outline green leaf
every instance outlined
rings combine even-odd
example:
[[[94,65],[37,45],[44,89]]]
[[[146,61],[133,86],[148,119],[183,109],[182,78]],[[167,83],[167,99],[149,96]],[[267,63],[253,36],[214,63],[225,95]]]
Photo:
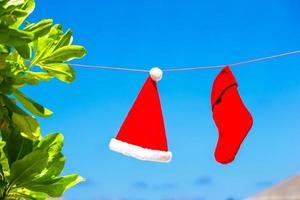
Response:
[[[46,72],[37,72],[27,71],[28,75],[32,78],[36,79],[37,80],[47,81],[51,79],[52,77],[53,79],[53,76]]]
[[[6,45],[14,47],[15,46],[21,46],[29,43],[33,41],[34,37],[35,36],[31,33],[26,31],[18,30],[13,28],[5,27],[1,27],[0,32],[0,43]]]
[[[29,195],[24,194],[16,192],[10,191],[9,193],[5,198],[5,200],[17,200],[15,199],[20,200],[36,200],[36,199]]]
[[[6,66],[6,59],[10,52],[8,47],[3,45],[0,45],[0,70],[5,68]]]
[[[45,199],[50,196],[44,193],[38,192],[36,192],[32,191],[25,188],[17,188],[12,190],[14,194],[15,193],[20,194],[24,196],[24,194],[27,198],[27,199],[25,198],[25,200],[45,200]],[[23,200],[24,199],[20,199]]]
[[[41,173],[42,175],[39,179],[40,181],[45,180],[59,176],[62,172],[65,165],[66,158],[64,157],[62,153],[60,153],[53,157],[52,161],[48,162],[48,164],[47,169],[46,169]]]
[[[48,157],[48,153],[44,151],[40,150],[38,150],[32,152],[28,154],[23,158],[14,162],[11,167],[11,174],[9,178],[10,184],[13,185],[21,186],[32,179],[42,171],[47,165]]]
[[[53,20],[51,19],[44,19],[46,20],[41,20],[41,21],[37,23],[31,24],[24,29],[26,31],[28,31],[34,34],[34,37],[35,39],[42,36],[46,35],[51,29],[53,22]]]
[[[24,3],[24,0],[8,0],[4,6],[2,6],[6,9],[11,6],[18,6]]]
[[[42,192],[47,194],[52,197],[60,197],[64,192],[64,191],[73,186],[83,181],[84,181],[84,179],[78,175],[74,174],[72,175],[70,175],[46,181],[33,183],[30,184],[25,186],[26,188],[31,190],[33,191]]]
[[[62,134],[60,133],[52,133],[54,134],[50,134],[43,138],[39,143],[36,148],[42,150],[47,151],[49,155],[49,157],[48,161],[50,162],[55,156],[61,152],[63,145],[64,138]]]
[[[37,39],[33,44],[34,44],[35,52],[35,56],[31,64],[32,66],[44,59],[44,58],[49,56],[54,50],[57,44],[59,39],[62,37],[63,33],[62,26],[58,24],[57,24],[53,26],[52,26],[49,33],[46,35]]]
[[[67,45],[69,46],[64,46],[59,48],[52,53],[49,57],[45,58],[45,61],[48,62],[64,62],[69,61],[76,58],[82,58],[86,53],[86,49],[85,51],[84,47],[77,45]]]
[[[32,85],[37,85],[39,81],[35,78],[29,75],[18,74],[16,77],[16,78],[13,83],[13,86],[16,88],[22,87],[27,84]]]
[[[52,26],[49,33],[46,35],[37,39],[34,43],[35,53],[35,57],[33,61],[32,60],[32,65],[34,65],[50,55],[54,50],[55,49],[57,44],[58,44],[58,40],[62,37],[64,33],[63,34],[62,26],[59,24],[55,24],[57,25]]]
[[[6,61],[8,67],[7,68],[11,67],[11,70],[15,72],[14,75],[17,75],[24,70],[27,69],[26,62],[26,60],[20,56],[20,54],[15,50],[14,50],[7,56]]]
[[[67,64],[61,63],[50,63],[48,64],[44,64],[40,66],[40,67],[48,72],[53,76],[54,76],[60,80],[65,82],[70,83],[75,79],[75,73],[73,69]]]
[[[0,24],[3,26],[9,26],[15,23],[17,20],[16,16],[13,15],[9,13],[10,14],[7,14],[0,16]]]
[[[26,44],[25,44],[21,46],[16,46],[15,48],[22,58],[23,57],[25,59],[30,59],[32,54],[31,48],[30,45]]]
[[[40,150],[47,151],[48,153],[48,164],[47,166],[35,179],[27,184],[31,184],[31,182],[36,182],[47,181],[50,179],[58,177],[62,171],[65,164],[65,158],[61,152],[63,145],[63,141],[64,139],[62,134],[58,133],[52,133],[54,134],[50,134],[41,140],[37,146],[35,148],[36,150]]]
[[[11,126],[10,129],[10,131],[1,131],[2,139],[2,140],[6,142],[6,144],[4,148],[10,166],[17,160],[22,159],[23,157],[33,151],[33,141],[31,140],[29,140],[20,135],[19,131],[13,126]]]
[[[52,27],[48,35],[48,38],[50,38],[54,40],[59,40],[60,37],[64,34],[62,25],[58,24],[57,24],[53,26]]]
[[[56,50],[64,46],[71,45],[73,39],[72,35],[72,31],[70,30],[68,30],[60,39],[57,44],[54,50]]]
[[[0,180],[0,194],[3,194],[6,186],[7,186],[7,182],[4,180]]]
[[[13,99],[8,98],[6,95],[0,94],[0,98],[6,107],[12,112],[14,112],[20,114],[26,114],[23,110],[16,105]]]
[[[46,63],[59,63],[76,58],[79,58],[85,55],[85,49],[80,46],[71,45],[72,41],[72,33],[69,29],[64,35],[61,25],[57,24],[53,26],[48,34],[39,38],[34,42],[35,56],[30,66],[37,65],[42,65]]]
[[[10,114],[8,110],[5,106],[1,105],[2,104],[0,101],[0,133],[1,135],[1,131],[7,130],[5,131],[9,130],[10,122],[10,118],[9,114]]]
[[[56,44],[55,45],[55,40],[50,38],[44,37],[40,37],[42,38],[39,38],[34,42],[35,56],[31,63],[31,66],[35,65],[35,64],[40,62],[44,57],[46,57],[51,54],[54,49]]]
[[[27,115],[22,115],[15,113],[13,113],[12,118],[13,122],[16,124],[19,129],[22,136],[29,139],[33,140],[37,140],[40,138],[41,134],[40,127],[37,121],[34,117]]]
[[[29,13],[24,10],[20,9],[15,9],[10,13],[13,15],[18,18],[27,16],[28,14]]]
[[[62,172],[65,164],[65,160],[66,160],[62,153],[60,153],[56,155],[50,162],[48,160],[48,165],[35,179],[30,182],[26,183],[29,184],[33,183],[32,182],[36,183],[37,182],[43,182],[48,181],[51,179],[57,178]]]
[[[8,55],[10,52],[8,47],[3,45],[0,45],[0,54],[4,54]]]
[[[17,21],[14,25],[15,28],[16,26],[16,28],[20,26],[27,17],[29,15],[32,13],[35,7],[35,1],[33,0],[25,0],[23,4],[17,8],[21,9],[19,10],[23,10],[23,12],[26,12],[26,16],[24,13],[23,15],[18,17]]]
[[[14,95],[21,103],[27,110],[36,115],[42,117],[47,117],[52,115],[53,113],[53,112],[42,106],[35,102],[31,99],[24,95],[23,93],[16,89],[14,89],[13,92]]]
[[[0,141],[0,168],[3,173],[4,176],[7,177],[10,175],[10,171],[9,164],[7,157],[4,151],[4,148],[6,144],[4,141]]]

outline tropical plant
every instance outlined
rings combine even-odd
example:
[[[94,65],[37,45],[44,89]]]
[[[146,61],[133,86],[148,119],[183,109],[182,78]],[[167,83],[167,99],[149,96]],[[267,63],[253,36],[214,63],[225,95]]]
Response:
[[[30,23],[24,20],[31,14],[35,7],[35,0],[0,0],[0,200],[18,199],[23,200],[36,199],[41,200],[50,197],[58,197],[62,195],[65,190],[78,183],[84,180],[77,174],[61,176],[65,163],[65,158],[61,151],[63,146],[63,135],[59,133],[52,133],[43,138],[41,134],[41,129],[35,116],[42,117],[48,117],[54,114],[50,110],[42,106],[24,94],[19,88],[28,85],[36,85],[41,81],[47,81],[53,78],[56,78],[64,82],[69,83],[73,81],[75,77],[74,70],[65,62],[74,59],[83,57],[86,52],[82,46],[72,45],[72,32],[69,30],[64,32],[62,26],[58,24],[54,25],[52,19],[45,19],[35,23]]]

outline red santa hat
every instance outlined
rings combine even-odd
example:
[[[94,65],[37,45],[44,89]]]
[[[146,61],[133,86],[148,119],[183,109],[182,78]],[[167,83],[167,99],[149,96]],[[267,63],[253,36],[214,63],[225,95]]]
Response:
[[[143,160],[159,162],[169,162],[172,157],[172,153],[168,149],[166,134],[158,90],[157,87],[157,83],[162,77],[163,72],[158,68],[152,68],[150,71],[150,75],[144,84],[133,105],[121,127],[116,137],[116,138],[111,139],[109,146],[111,150],[139,159]]]

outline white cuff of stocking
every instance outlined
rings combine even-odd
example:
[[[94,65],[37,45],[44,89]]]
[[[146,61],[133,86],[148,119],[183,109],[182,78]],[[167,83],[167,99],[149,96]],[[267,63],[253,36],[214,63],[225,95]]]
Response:
[[[172,157],[172,153],[169,151],[152,150],[152,149],[145,148],[135,145],[130,144],[114,138],[110,140],[109,147],[111,150],[125,155],[133,157],[137,159],[148,161],[160,162],[164,162],[166,163],[171,161]]]

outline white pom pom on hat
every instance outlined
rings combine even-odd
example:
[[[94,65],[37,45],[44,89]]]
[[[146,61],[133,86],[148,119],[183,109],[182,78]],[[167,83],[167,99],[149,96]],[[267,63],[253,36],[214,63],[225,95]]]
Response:
[[[157,67],[153,67],[155,68],[151,68],[149,72],[150,76],[152,79],[153,80],[157,82],[161,80],[163,75],[163,71],[159,68]]]

